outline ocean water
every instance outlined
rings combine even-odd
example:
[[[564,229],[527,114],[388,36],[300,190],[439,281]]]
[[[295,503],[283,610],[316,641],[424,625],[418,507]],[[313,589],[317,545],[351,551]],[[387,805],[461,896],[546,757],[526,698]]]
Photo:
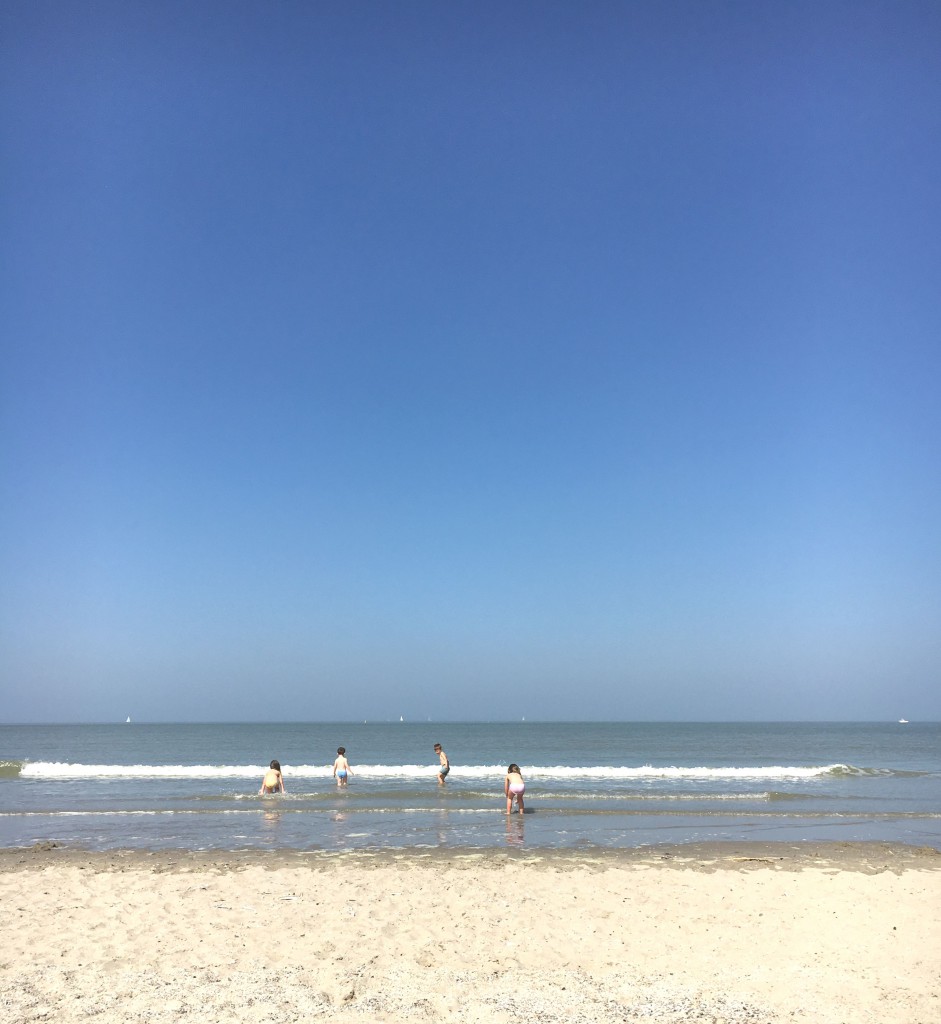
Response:
[[[347,849],[445,847],[592,848],[732,841],[890,841],[941,849],[941,723],[406,723],[348,724],[155,724],[0,726],[0,847],[18,847],[47,841],[89,849]],[[510,761],[520,764],[527,786],[525,815],[506,816],[502,780]],[[282,763],[287,795],[258,796],[263,771],[273,757]],[[347,787],[338,789],[329,768],[342,743],[355,773]],[[437,786],[435,742],[441,741],[453,765],[445,787]]]

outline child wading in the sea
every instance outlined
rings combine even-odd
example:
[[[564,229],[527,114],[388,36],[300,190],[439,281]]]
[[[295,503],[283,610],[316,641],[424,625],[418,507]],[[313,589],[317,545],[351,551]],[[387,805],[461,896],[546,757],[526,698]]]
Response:
[[[337,751],[338,755],[333,766],[333,773],[337,780],[338,786],[343,786],[348,784],[348,776],[353,774],[345,754],[345,747],[340,746]]]
[[[514,797],[516,800],[519,814],[524,814],[524,798],[525,786],[519,766],[514,763],[509,765],[505,779],[504,787],[506,798],[506,813],[511,814]]]
[[[271,760],[269,768],[264,777],[260,791],[260,795],[271,794],[278,792],[285,793],[285,789],[280,764],[278,760]]]
[[[449,760],[440,743],[435,743],[433,748],[435,753],[439,756],[439,766],[437,772],[438,785],[444,785],[446,777],[449,773],[450,769]]]

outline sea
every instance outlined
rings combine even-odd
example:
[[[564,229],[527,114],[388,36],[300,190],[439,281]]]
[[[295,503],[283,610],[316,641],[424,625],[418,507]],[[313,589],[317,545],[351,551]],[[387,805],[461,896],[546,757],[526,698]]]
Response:
[[[941,849],[941,723],[551,723],[439,723],[396,722],[318,723],[0,725],[0,848],[17,848],[49,843],[89,850],[351,850],[453,848],[601,849],[734,842],[890,842]],[[503,781],[509,762],[519,764],[526,783],[525,814],[506,815]],[[272,758],[281,762],[286,794],[259,796],[263,773]],[[353,773],[347,786],[338,787],[330,769],[340,745],[345,746]],[[434,743],[441,742],[452,764],[445,786],[438,786]]]

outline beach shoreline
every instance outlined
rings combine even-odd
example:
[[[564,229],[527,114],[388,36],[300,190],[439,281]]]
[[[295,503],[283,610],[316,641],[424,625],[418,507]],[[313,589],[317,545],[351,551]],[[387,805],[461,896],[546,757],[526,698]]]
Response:
[[[460,864],[464,862],[489,864],[520,863],[544,869],[569,870],[576,867],[649,866],[699,871],[740,870],[753,865],[793,871],[814,867],[873,874],[882,871],[941,870],[941,851],[931,846],[875,842],[777,842],[745,840],[629,847],[515,847],[383,847],[339,850],[281,848],[263,849],[256,847],[201,850],[139,847],[95,850],[56,841],[42,841],[22,847],[0,848],[0,873],[74,863],[91,870],[143,867],[159,871],[236,870],[257,866],[273,871],[288,866],[316,869],[340,860],[365,868],[407,863]]]
[[[0,1008],[11,1021],[171,1021],[186,1015],[217,1021],[377,1020],[669,1022],[778,1022],[927,1024],[937,1019],[941,998],[941,852],[898,844],[748,842],[623,849],[385,849],[343,852],[307,851],[86,850],[49,843],[0,851],[3,958]]]

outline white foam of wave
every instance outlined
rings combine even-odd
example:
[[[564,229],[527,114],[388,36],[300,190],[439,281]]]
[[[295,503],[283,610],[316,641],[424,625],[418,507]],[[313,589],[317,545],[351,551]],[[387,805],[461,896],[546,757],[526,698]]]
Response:
[[[806,779],[832,774],[855,774],[861,771],[843,763],[824,766],[740,766],[704,767],[662,766],[545,766],[523,767],[526,779],[608,779],[612,780],[681,779],[717,780],[726,779]],[[53,762],[26,762],[21,770],[20,777],[58,779],[97,778],[134,779],[212,779],[261,777],[267,767],[259,765],[146,765],[84,764]],[[436,776],[437,765],[353,765],[353,777],[403,779]],[[507,769],[502,765],[453,765],[451,774],[456,778],[487,778],[502,777]],[[285,765],[281,767],[286,778],[322,778],[331,776],[331,765]]]
[[[258,812],[248,810],[230,809],[208,812],[200,810],[174,808],[161,809],[83,810],[18,811],[0,813],[10,817],[22,818],[39,817],[46,818],[69,817],[122,818],[120,817],[203,815],[209,813],[231,815],[254,815]]]
[[[750,793],[724,793],[708,792],[696,793],[648,792],[570,792],[541,789],[537,792],[540,799],[553,799],[567,801],[617,802],[621,804],[632,801],[645,802],[703,802],[748,801],[752,802],[769,801],[772,797],[769,791]]]
[[[21,777],[56,779],[96,778],[135,779],[187,779],[262,778],[268,765],[144,765],[88,764],[56,762],[27,762],[20,772]],[[374,766],[367,765],[354,767],[354,776],[368,777],[411,778],[423,776],[435,777],[437,766],[428,765]],[[332,778],[332,765],[293,765],[283,764],[281,769],[286,778]],[[505,768],[483,769],[491,775],[498,771],[502,776]],[[474,773],[478,769],[472,768],[461,774]]]
[[[587,776],[615,779],[797,779],[822,776],[848,767],[844,765],[814,766],[724,766],[716,767],[654,766],[647,765],[638,767],[577,767],[557,766],[546,768],[529,768],[526,777],[563,778],[577,778]]]
[[[240,778],[262,776],[265,769],[259,766],[161,765],[143,765],[87,764],[52,762],[32,762],[24,764],[20,777],[59,779],[92,778],[138,779],[145,778],[179,778],[183,779],[202,778]]]

